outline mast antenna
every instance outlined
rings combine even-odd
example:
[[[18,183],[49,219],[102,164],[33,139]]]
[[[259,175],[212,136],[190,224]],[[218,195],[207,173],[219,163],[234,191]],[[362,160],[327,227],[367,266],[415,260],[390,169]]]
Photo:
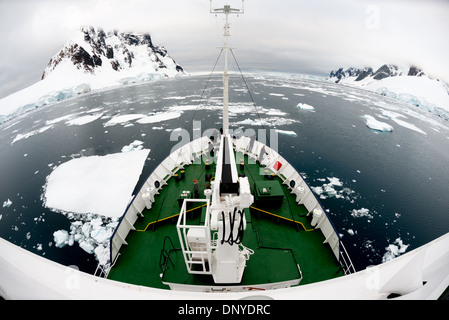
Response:
[[[228,62],[228,54],[231,48],[228,45],[228,39],[230,35],[229,31],[230,27],[228,16],[231,14],[244,14],[244,0],[242,0],[242,5],[241,9],[231,8],[231,5],[225,5],[221,8],[212,8],[212,0],[210,0],[210,13],[215,15],[220,14],[225,14],[224,37],[224,46],[220,48],[223,49],[225,53],[225,66],[223,76],[223,132],[225,135],[229,133],[229,117],[228,113],[229,105],[229,96],[228,89],[229,85]]]

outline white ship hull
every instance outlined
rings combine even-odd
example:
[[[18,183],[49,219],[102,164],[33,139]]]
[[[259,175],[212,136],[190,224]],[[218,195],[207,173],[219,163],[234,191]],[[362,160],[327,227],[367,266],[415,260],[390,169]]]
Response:
[[[342,277],[313,284],[283,289],[251,292],[203,293],[157,289],[118,282],[102,278],[72,269],[32,253],[0,238],[0,295],[6,299],[185,299],[197,299],[201,300],[216,299],[239,299],[253,297],[257,298],[302,300],[307,299],[387,299],[392,296],[396,299],[438,299],[449,285],[449,232],[447,234],[427,244],[383,264]]]

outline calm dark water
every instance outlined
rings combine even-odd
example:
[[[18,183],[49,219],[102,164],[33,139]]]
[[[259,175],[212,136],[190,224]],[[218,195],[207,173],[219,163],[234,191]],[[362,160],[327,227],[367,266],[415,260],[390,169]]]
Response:
[[[337,196],[323,192],[321,202],[328,211],[359,271],[369,265],[381,263],[388,246],[400,238],[407,252],[449,232],[449,123],[427,112],[378,95],[352,88],[306,80],[287,78],[247,79],[253,97],[258,107],[256,111],[241,79],[231,77],[231,128],[252,129],[276,129],[294,132],[297,136],[278,134],[278,151],[305,176],[312,187],[329,187],[330,178],[338,178],[341,184],[331,185]],[[201,121],[201,132],[209,128],[220,128],[221,112],[217,110],[221,93],[221,77],[214,77],[201,97],[207,78],[202,76],[153,82],[84,95],[47,106],[0,125],[0,204],[9,199],[13,202],[9,207],[0,207],[0,236],[32,252],[65,265],[76,265],[83,271],[93,273],[97,264],[94,255],[85,252],[76,244],[59,248],[54,246],[53,232],[61,229],[70,230],[70,223],[83,217],[65,215],[43,207],[43,197],[46,178],[56,166],[81,156],[102,155],[121,152],[122,148],[135,140],[143,141],[143,147],[151,150],[136,189],[178,142],[169,140],[173,129],[183,128],[193,137],[192,120]],[[148,124],[139,124],[135,120],[111,126],[104,125],[121,114],[147,114],[153,112],[181,112],[179,118]],[[365,114],[394,126],[393,132],[376,132],[365,125]],[[79,125],[71,125],[66,121],[97,114],[102,115],[94,121]],[[313,111],[297,108],[299,102],[314,106]],[[407,123],[400,126],[390,115]],[[261,119],[266,121],[264,127],[257,123]]]

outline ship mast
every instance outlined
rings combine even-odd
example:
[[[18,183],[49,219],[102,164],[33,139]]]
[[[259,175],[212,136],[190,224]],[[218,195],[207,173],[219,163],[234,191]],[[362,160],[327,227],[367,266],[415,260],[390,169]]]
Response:
[[[231,8],[231,5],[226,5],[222,8],[212,8],[212,0],[210,0],[210,13],[217,14],[225,14],[224,35],[224,46],[219,48],[224,49],[225,57],[225,65],[223,75],[223,132],[226,136],[229,132],[229,91],[228,89],[229,85],[228,62],[228,55],[231,48],[228,46],[228,42],[230,34],[229,32],[230,26],[228,18],[230,14],[244,14],[244,0],[242,0],[242,8],[240,9]]]
[[[233,141],[229,133],[228,104],[228,54],[231,49],[228,45],[229,31],[229,23],[228,18],[229,14],[243,14],[243,0],[242,1],[242,9],[234,9],[227,5],[222,8],[212,9],[212,0],[210,12],[215,14],[224,13],[226,18],[224,29],[224,37],[225,65],[223,76],[223,134],[221,134],[218,154],[213,158],[217,160],[214,180],[211,184],[211,189],[204,190],[206,199],[198,201],[206,201],[207,206],[205,214],[205,221],[195,226],[188,225],[186,218],[186,199],[184,201],[178,221],[177,228],[186,266],[190,274],[208,274],[213,276],[214,282],[218,284],[233,283],[240,283],[246,266],[246,262],[253,251],[242,244],[243,234],[246,227],[245,209],[249,208],[254,201],[248,177],[239,177],[235,162],[235,156],[233,148]]]

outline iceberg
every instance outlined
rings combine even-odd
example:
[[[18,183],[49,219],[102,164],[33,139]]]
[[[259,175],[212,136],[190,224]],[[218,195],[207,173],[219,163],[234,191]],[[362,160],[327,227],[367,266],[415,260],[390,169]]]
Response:
[[[65,230],[59,230],[53,233],[55,245],[56,247],[61,248],[68,244],[69,242],[69,233]]]
[[[405,245],[400,237],[393,242],[393,244],[390,244],[385,248],[386,250],[385,254],[383,255],[382,262],[385,262],[393,259],[402,254],[406,251],[409,246],[410,245]]]
[[[96,258],[100,265],[105,266],[109,263],[110,252],[109,247],[109,246],[98,245],[94,250],[94,253]]]
[[[282,130],[276,129],[275,131],[279,134],[286,135],[294,137],[298,137],[297,136],[296,132],[292,131]]]
[[[329,181],[331,185],[336,186],[342,187],[343,185],[339,178],[335,177],[330,177],[332,178],[327,177],[327,178]]]
[[[121,152],[128,152],[136,150],[142,150],[143,148],[143,142],[138,140],[135,140],[135,141],[128,145],[123,147],[121,150]]]
[[[356,218],[365,217],[372,219],[373,217],[374,216],[370,214],[370,210],[366,208],[362,208],[360,209],[353,209],[351,215]]]
[[[70,229],[70,233],[64,230],[60,230],[54,233],[55,242],[57,247],[61,248],[67,244],[71,246],[76,242],[78,242],[79,246],[85,251],[90,254],[94,254],[97,261],[104,266],[109,262],[109,245],[108,247],[109,240],[113,233],[118,223],[117,218],[104,218],[100,216],[97,216],[92,219],[92,215],[86,215],[82,217],[83,220],[88,219],[84,221],[78,220],[71,223]]]
[[[307,110],[312,111],[316,109],[312,106],[304,103],[298,103],[297,108],[304,110]]]
[[[327,177],[330,183],[325,183],[321,186],[313,187],[310,188],[322,199],[326,199],[329,197],[334,197],[338,199],[342,199],[353,202],[355,200],[351,198],[355,192],[349,188],[343,188],[343,184],[338,177]],[[324,179],[316,179],[322,182],[327,181]],[[341,187],[343,189],[337,189]]]
[[[393,131],[393,127],[387,123],[376,120],[373,116],[367,115],[362,116],[366,119],[366,126],[374,130],[384,132],[389,132]]]
[[[8,207],[10,207],[12,205],[12,201],[8,198],[7,200],[3,202],[3,208]]]

